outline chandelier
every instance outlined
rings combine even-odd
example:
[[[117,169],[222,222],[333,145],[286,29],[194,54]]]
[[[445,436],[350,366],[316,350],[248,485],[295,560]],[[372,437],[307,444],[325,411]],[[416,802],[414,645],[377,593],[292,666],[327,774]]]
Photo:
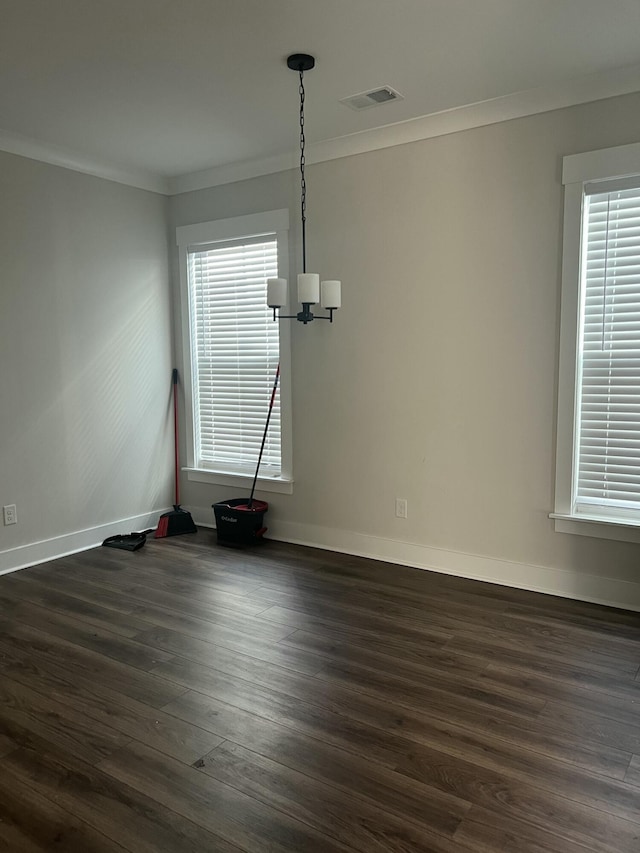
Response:
[[[313,69],[315,62],[314,56],[305,54],[293,54],[287,58],[287,67],[299,73],[299,99],[300,156],[301,196],[302,273],[297,275],[297,296],[303,310],[291,315],[283,315],[278,312],[287,302],[287,280],[282,278],[267,279],[267,304],[273,311],[273,319],[294,319],[306,325],[315,319],[325,319],[333,323],[333,312],[341,306],[341,282],[337,280],[321,280],[318,274],[307,272],[306,265],[306,191],[305,168],[305,103],[304,72]],[[330,313],[324,315],[313,314],[312,307],[318,303]]]

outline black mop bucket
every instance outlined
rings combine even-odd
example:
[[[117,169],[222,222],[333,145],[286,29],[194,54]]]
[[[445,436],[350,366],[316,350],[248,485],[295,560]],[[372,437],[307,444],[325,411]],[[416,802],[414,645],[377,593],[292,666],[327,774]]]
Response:
[[[215,516],[218,542],[224,545],[246,546],[259,542],[267,529],[264,525],[264,516],[268,509],[268,502],[247,498],[236,498],[212,504]]]
[[[249,498],[237,498],[218,502],[212,505],[216,522],[218,544],[236,546],[245,546],[255,544],[262,541],[263,536],[267,529],[264,525],[264,515],[268,509],[268,502],[253,499],[255,490],[277,388],[280,370],[279,364],[276,372],[264,431],[251,493]]]

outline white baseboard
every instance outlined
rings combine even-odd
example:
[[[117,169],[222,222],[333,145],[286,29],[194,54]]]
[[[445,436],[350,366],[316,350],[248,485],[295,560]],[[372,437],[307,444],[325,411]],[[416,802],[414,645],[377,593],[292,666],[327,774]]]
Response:
[[[545,567],[485,557],[335,529],[278,521],[269,526],[268,538],[308,546],[461,577],[640,612],[640,584],[562,569]],[[213,527],[212,512],[196,507],[189,507],[195,522],[201,526]]]
[[[136,516],[118,520],[83,530],[21,546],[0,552],[0,575],[45,562],[95,547],[101,544],[104,539],[112,535],[121,534],[156,526],[159,516],[167,510],[160,509]]]
[[[330,528],[279,521],[269,525],[269,537],[276,540],[348,554],[421,569],[635,611],[640,611],[640,584],[561,569],[544,567],[485,557]],[[167,510],[161,509],[0,552],[0,575],[98,546],[108,536],[156,526],[159,515]],[[198,526],[214,527],[211,508],[184,507],[189,510]]]

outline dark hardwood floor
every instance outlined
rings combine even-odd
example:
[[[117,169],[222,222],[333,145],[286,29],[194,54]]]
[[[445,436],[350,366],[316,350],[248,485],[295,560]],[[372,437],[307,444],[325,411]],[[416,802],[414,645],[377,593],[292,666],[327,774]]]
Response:
[[[0,851],[86,853],[240,853],[418,852],[446,853],[640,853],[640,615],[276,542],[249,551],[218,547],[212,530],[195,535],[153,540],[137,553],[101,548],[0,577]]]

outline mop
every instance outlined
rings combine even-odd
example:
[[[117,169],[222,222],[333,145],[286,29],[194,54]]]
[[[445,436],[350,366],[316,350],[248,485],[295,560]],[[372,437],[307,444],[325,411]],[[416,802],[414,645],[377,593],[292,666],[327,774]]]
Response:
[[[279,363],[275,376],[267,417],[250,497],[221,501],[212,505],[215,513],[218,542],[225,545],[246,545],[255,543],[261,540],[267,528],[263,526],[263,518],[268,509],[268,503],[254,498],[258,477],[276,394],[280,371]]]
[[[273,385],[269,407],[259,455],[249,500],[246,506],[239,506],[235,509],[242,509],[250,511],[253,507],[254,497],[258,476],[260,466],[267,436],[270,421],[275,399],[280,372],[280,364],[278,364]]]

